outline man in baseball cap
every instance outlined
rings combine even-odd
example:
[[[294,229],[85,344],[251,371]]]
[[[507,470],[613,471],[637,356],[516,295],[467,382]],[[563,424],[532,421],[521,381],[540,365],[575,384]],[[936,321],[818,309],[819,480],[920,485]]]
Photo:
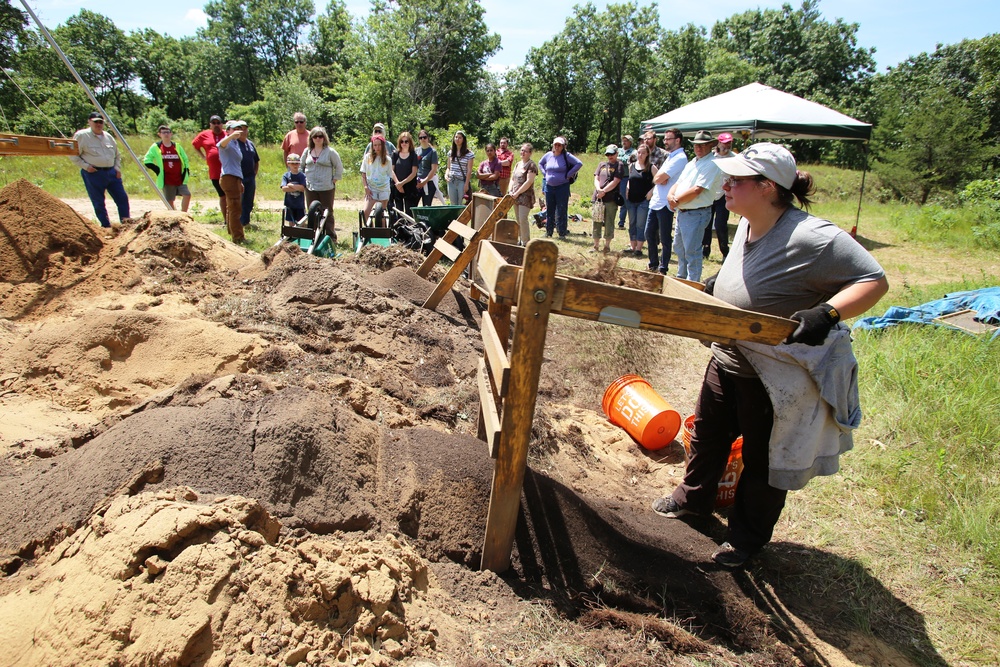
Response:
[[[703,258],[707,259],[710,255],[712,232],[714,228],[719,246],[724,260],[727,256],[729,251],[728,234],[728,222],[730,213],[725,204],[725,196],[721,189],[712,206],[712,221],[706,229],[702,241],[703,246],[702,250]],[[730,156],[734,136],[726,131],[718,135],[718,142],[714,150],[716,159]]]
[[[111,227],[105,201],[105,193],[110,194],[118,209],[119,220],[123,221],[130,216],[129,199],[123,187],[121,157],[115,138],[104,131],[105,120],[101,113],[94,111],[88,115],[88,127],[77,131],[74,136],[78,149],[78,155],[69,158],[81,169],[81,176],[94,209],[95,215],[102,227]]]

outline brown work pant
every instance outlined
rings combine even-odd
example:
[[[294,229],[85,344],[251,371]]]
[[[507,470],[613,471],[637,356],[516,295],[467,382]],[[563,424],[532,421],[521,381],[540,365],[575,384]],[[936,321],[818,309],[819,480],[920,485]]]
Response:
[[[242,211],[241,198],[243,191],[242,179],[231,175],[222,175],[220,179],[220,185],[225,194],[226,204],[225,217],[228,231],[233,242],[241,242],[245,240],[244,231],[240,219]]]

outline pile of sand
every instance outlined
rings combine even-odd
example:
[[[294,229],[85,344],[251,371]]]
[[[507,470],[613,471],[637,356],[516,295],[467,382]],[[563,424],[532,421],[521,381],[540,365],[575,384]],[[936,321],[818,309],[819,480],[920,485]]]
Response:
[[[256,501],[242,497],[212,497],[184,487],[118,498],[44,559],[30,585],[0,599],[0,644],[19,664],[56,665],[103,664],[268,664],[277,658],[284,664],[329,662],[381,664],[436,646],[436,630],[427,613],[434,583],[425,563],[413,549],[390,535],[380,540],[311,537],[278,539],[279,525]]]
[[[104,411],[137,404],[150,395],[174,386],[192,374],[228,374],[247,370],[248,361],[267,344],[258,337],[232,331],[218,324],[202,320],[178,319],[149,312],[123,311],[90,311],[78,318],[45,322],[35,327],[7,349],[0,360],[0,376],[6,373],[18,375],[10,387],[74,410]]]
[[[72,273],[75,267],[85,266],[96,259],[103,245],[94,228],[70,207],[24,179],[20,179],[0,189],[0,281],[10,283],[46,281],[60,287],[66,280],[66,273]]]

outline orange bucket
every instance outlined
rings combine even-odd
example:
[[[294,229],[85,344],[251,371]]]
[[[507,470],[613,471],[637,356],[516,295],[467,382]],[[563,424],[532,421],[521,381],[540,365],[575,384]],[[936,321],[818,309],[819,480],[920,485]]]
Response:
[[[737,484],[743,469],[742,452],[743,437],[739,436],[732,444],[727,466],[719,482],[716,499],[716,507],[728,507],[734,503]],[[686,459],[690,457],[690,442],[695,416],[691,415],[684,420],[682,432],[682,441]]]
[[[644,448],[652,450],[663,448],[672,442],[680,429],[681,417],[651,386],[645,379],[636,375],[625,375],[611,383],[604,394],[601,406],[611,422],[623,428]]]

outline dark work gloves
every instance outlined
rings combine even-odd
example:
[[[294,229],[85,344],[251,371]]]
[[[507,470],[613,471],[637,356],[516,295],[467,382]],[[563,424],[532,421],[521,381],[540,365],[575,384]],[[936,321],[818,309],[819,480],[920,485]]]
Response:
[[[783,342],[787,344],[794,343],[800,343],[812,346],[822,345],[833,326],[841,319],[837,310],[828,303],[822,303],[816,307],[795,312],[790,319],[799,322],[798,328]]]
[[[718,275],[716,274],[705,280],[704,285],[703,292],[710,295],[714,295],[714,288]]]

